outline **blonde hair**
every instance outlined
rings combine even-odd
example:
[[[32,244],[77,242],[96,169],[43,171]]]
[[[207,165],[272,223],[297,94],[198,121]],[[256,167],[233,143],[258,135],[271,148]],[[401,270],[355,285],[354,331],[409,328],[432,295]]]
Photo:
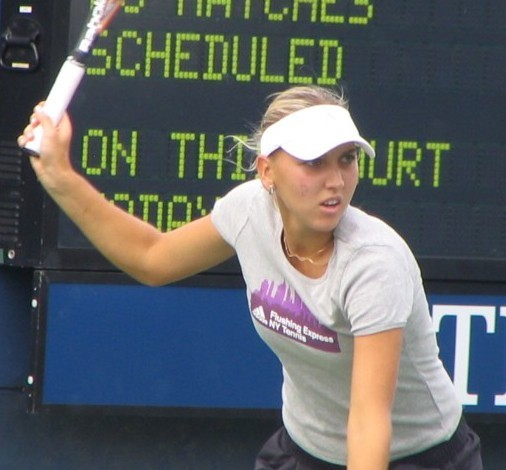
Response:
[[[267,99],[271,101],[266,110],[259,124],[252,127],[252,132],[249,138],[245,140],[237,136],[229,136],[235,141],[235,145],[229,150],[231,151],[239,145],[243,146],[251,155],[251,164],[246,168],[241,168],[246,171],[256,171],[256,158],[260,150],[260,143],[263,132],[270,126],[286,116],[296,111],[317,105],[325,104],[336,105],[348,109],[348,102],[343,92],[314,85],[307,86],[298,86],[292,87],[283,91],[271,94]]]
[[[260,142],[263,132],[270,126],[286,116],[296,111],[313,106],[325,104],[337,105],[348,109],[348,102],[345,98],[343,92],[329,89],[313,85],[309,86],[296,86],[273,94],[268,97],[271,101],[266,110],[259,124],[253,128],[250,137],[246,140],[235,137],[236,145],[241,145],[251,152],[253,159],[251,165],[248,169],[252,171],[256,169],[256,156],[258,155],[260,147]]]
[[[348,108],[348,103],[343,94],[332,90],[316,86],[302,86],[291,88],[281,92],[276,93],[270,96],[272,100],[265,112],[263,117],[258,127],[253,134],[253,140],[258,150],[261,137],[264,131],[271,125],[288,115],[302,109],[317,105],[327,104],[336,105]]]

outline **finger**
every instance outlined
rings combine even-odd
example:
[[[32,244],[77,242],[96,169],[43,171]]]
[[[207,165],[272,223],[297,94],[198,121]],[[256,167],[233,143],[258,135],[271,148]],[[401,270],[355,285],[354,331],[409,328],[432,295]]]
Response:
[[[31,122],[35,122],[44,126],[48,121],[52,122],[45,112],[44,111],[42,107],[38,105],[34,108],[33,113],[31,117]]]
[[[26,133],[22,135],[20,135],[17,139],[17,143],[20,148],[24,148],[29,141],[30,140]]]
[[[36,115],[35,113],[30,116],[29,125],[33,127],[35,127],[40,124],[40,120],[37,113]]]
[[[59,126],[53,122],[52,118],[45,114],[43,110],[36,109],[38,110],[34,113],[35,122],[42,127],[44,135],[54,135],[57,130]]]
[[[28,142],[34,138],[33,131],[40,123],[40,120],[38,116],[42,108],[39,103],[34,109],[32,114],[29,119],[29,123],[23,130],[23,134],[17,137],[17,142],[20,147],[24,147]]]
[[[24,147],[29,141],[33,140],[34,136],[34,127],[32,124],[28,124],[23,131],[23,135],[22,133],[17,139],[17,142],[20,147]]]

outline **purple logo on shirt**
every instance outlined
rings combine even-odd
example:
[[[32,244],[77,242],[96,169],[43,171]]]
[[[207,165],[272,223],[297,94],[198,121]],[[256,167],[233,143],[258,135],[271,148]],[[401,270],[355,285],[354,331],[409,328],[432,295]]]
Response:
[[[271,282],[264,280],[259,290],[252,292],[251,297],[251,309],[253,317],[265,327],[279,334],[306,345],[323,351],[336,353],[340,351],[336,332],[320,324],[296,292],[292,292],[285,282],[277,287]]]

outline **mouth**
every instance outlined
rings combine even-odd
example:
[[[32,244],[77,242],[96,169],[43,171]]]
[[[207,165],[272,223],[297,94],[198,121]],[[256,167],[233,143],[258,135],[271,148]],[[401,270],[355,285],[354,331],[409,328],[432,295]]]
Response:
[[[321,205],[324,207],[333,208],[334,208],[340,205],[341,203],[341,199],[339,198],[333,198],[325,200]]]

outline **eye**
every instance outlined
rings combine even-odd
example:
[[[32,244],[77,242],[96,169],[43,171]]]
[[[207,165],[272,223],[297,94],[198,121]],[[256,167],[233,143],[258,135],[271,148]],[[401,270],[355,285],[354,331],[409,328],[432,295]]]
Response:
[[[359,159],[359,155],[357,151],[353,149],[353,151],[348,152],[343,155],[340,157],[340,161],[344,164],[351,164],[358,160]]]

